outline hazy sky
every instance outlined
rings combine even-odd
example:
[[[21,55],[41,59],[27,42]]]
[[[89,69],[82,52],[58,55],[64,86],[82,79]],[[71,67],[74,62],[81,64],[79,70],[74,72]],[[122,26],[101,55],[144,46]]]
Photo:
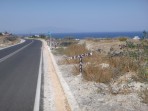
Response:
[[[8,31],[14,33],[33,33],[37,32],[45,33],[49,31],[54,32],[101,32],[134,31],[140,31],[147,30],[148,32],[148,0],[0,0],[0,32],[3,31]]]

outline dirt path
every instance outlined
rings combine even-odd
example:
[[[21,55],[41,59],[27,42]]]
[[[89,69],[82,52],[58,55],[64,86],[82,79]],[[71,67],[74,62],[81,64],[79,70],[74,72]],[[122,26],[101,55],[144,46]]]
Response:
[[[53,64],[52,61],[51,57],[49,53],[51,52],[48,51],[48,47],[45,41],[41,41],[43,42],[43,54],[44,68],[45,66],[44,73],[44,85],[45,83],[44,92],[44,98],[48,98],[43,101],[44,107],[44,111],[50,110],[53,111],[70,111],[70,108],[65,95],[60,83],[59,79],[58,78]],[[49,96],[51,97],[49,100]],[[51,108],[48,108],[49,107]]]

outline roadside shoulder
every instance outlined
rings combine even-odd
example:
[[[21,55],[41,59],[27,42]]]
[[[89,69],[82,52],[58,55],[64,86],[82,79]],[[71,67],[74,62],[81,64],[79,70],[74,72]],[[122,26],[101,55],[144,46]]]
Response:
[[[71,91],[68,85],[64,79],[56,63],[52,53],[51,52],[50,48],[48,47],[49,52],[52,59],[53,64],[57,73],[57,75],[63,88],[65,94],[67,98],[67,99],[72,111],[80,111],[80,108],[78,104]]]

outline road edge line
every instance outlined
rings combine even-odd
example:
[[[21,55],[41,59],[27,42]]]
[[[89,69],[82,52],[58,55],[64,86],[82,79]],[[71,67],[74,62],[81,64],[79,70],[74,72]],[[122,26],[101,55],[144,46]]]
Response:
[[[42,51],[42,47],[41,46],[41,51],[40,62],[38,76],[37,85],[36,89],[36,93],[35,98],[33,111],[39,111],[40,109],[40,100],[41,86],[41,80],[42,68],[43,58],[41,57],[43,57],[42,53],[43,55]]]

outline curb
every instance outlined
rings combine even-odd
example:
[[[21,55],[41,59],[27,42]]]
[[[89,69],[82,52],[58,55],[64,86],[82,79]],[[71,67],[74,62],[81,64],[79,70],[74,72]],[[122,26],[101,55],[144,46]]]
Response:
[[[60,82],[65,94],[68,101],[69,105],[71,109],[71,111],[81,111],[79,106],[76,100],[71,92],[71,91],[68,85],[64,79],[61,72],[60,71],[57,64],[56,63],[52,53],[51,52],[50,47],[49,49],[49,45],[48,48],[50,55],[51,56],[54,67],[57,73],[58,79],[59,77]]]

